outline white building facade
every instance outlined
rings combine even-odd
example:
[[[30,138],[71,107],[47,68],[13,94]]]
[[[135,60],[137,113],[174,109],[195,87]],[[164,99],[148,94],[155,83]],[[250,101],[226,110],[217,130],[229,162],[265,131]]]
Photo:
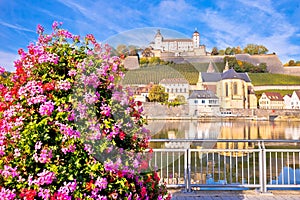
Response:
[[[219,116],[220,114],[220,103],[218,98],[214,93],[213,91],[207,90],[193,90],[191,94],[188,101],[189,105],[189,115],[192,116],[196,117],[201,116]]]
[[[293,91],[292,95],[286,95],[283,97],[286,110],[287,109],[300,109],[300,91]]]
[[[264,92],[260,98],[259,101],[259,108],[262,109],[284,109],[285,107],[284,100],[280,93],[274,92]]]
[[[170,79],[163,79],[158,83],[161,85],[165,88],[165,93],[166,91],[169,95],[169,96],[168,100],[171,101],[175,99],[178,95],[184,96],[185,100],[189,99],[188,98],[189,92],[189,83],[186,79],[182,78],[172,78]]]

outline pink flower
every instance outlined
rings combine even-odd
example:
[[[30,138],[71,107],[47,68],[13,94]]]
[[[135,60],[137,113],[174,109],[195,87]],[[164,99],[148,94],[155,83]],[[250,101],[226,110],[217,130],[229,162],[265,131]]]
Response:
[[[42,115],[46,115],[50,116],[52,113],[54,109],[54,103],[50,101],[46,102],[40,106],[39,111],[40,114]]]
[[[68,90],[71,88],[71,83],[69,81],[65,80],[61,80],[61,82],[60,80],[56,86],[56,89],[63,90],[67,91]]]
[[[107,185],[108,183],[106,178],[102,178],[98,177],[95,183],[96,188],[97,187],[99,187],[100,190],[108,188],[107,187]]]
[[[66,153],[71,152],[73,153],[76,149],[76,147],[73,143],[71,146],[70,144],[67,148],[63,148],[61,149],[64,154],[68,154]]]
[[[50,191],[51,190],[47,189],[40,188],[40,190],[38,194],[38,196],[42,198],[43,199],[49,199],[50,197]]]
[[[3,186],[0,191],[0,198],[3,199],[7,200],[11,200],[15,199],[16,195],[15,193],[15,189],[11,190],[7,189],[6,190]]]
[[[35,150],[37,150],[41,149],[42,143],[43,142],[40,141],[36,142],[35,146]]]
[[[39,24],[37,26],[37,32],[38,34],[42,34],[44,32],[44,28]]]
[[[58,28],[58,22],[56,21],[54,21],[52,25],[52,29],[54,30]]]
[[[69,77],[70,75],[71,77],[76,75],[77,74],[76,70],[72,69],[68,72]]]

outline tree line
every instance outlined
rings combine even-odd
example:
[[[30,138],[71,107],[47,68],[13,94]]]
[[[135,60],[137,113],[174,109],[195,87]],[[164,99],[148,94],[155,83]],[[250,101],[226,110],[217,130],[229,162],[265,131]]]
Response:
[[[247,46],[242,49],[240,46],[234,47],[228,47],[225,49],[220,49],[219,51],[217,47],[213,47],[211,53],[211,55],[230,55],[241,54],[245,54],[256,55],[265,54],[269,51],[264,45],[252,44],[247,44]]]

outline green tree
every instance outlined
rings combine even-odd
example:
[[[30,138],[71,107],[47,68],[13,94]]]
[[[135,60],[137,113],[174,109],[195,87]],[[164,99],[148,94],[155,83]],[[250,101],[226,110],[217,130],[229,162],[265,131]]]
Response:
[[[244,53],[247,53],[251,55],[255,55],[264,54],[268,52],[268,50],[265,46],[261,45],[253,44],[247,44],[247,45],[243,50]]]
[[[218,55],[219,53],[217,47],[213,47],[211,54],[212,55]]]
[[[225,50],[225,55],[233,55],[233,51],[231,47],[227,47]]]
[[[154,85],[149,92],[149,100],[152,102],[166,102],[168,99],[168,94],[169,93],[165,92],[165,88],[163,86],[159,85]]]
[[[294,66],[295,65],[295,61],[294,60],[290,60],[288,63],[289,66]]]
[[[219,55],[225,55],[225,51],[224,50],[220,50],[218,51]]]

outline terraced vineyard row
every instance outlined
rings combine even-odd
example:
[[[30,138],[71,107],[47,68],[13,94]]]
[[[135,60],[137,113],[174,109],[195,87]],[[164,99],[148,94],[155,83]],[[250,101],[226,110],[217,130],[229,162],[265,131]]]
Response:
[[[160,66],[151,66],[134,70],[127,71],[125,74],[124,80],[122,82],[123,85],[142,84],[147,84],[151,82],[155,83],[153,84],[158,84],[162,79],[167,78],[184,78],[184,76],[178,71],[169,66],[162,66],[158,65]]]
[[[199,76],[199,72],[206,72],[208,67],[209,63],[183,63],[179,64],[161,65],[153,66],[149,66],[141,68],[134,70],[127,71],[124,79],[121,83],[125,85],[130,84],[130,85],[135,84],[147,84],[151,82],[158,84],[162,79],[167,78],[184,78],[188,81],[190,85],[194,85],[197,83]],[[223,63],[214,63],[214,67],[216,72],[223,70]]]

